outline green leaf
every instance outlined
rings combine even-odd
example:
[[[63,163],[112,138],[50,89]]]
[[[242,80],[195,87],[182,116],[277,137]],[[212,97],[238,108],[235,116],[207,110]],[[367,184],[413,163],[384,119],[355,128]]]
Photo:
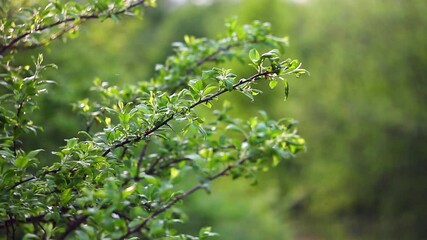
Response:
[[[251,61],[255,64],[259,64],[258,63],[260,59],[260,55],[259,52],[255,49],[251,49],[249,52],[249,57]]]
[[[96,237],[96,233],[94,228],[91,226],[84,224],[81,226],[89,236],[90,237],[92,238],[90,239],[94,239]]]
[[[192,89],[193,91],[197,93],[201,91],[203,88],[203,84],[202,80],[198,79],[190,81],[189,85]]]
[[[217,88],[217,86],[207,86],[203,91],[203,95],[204,95],[208,94],[214,90],[218,89]]]
[[[198,129],[200,133],[203,137],[205,139],[206,139],[207,133],[203,127],[198,124],[194,124],[197,129]]]
[[[283,81],[283,82],[285,89],[285,96],[284,100],[286,101],[288,99],[289,93],[289,86],[286,80]]]
[[[81,230],[77,230],[75,233],[78,239],[85,240],[90,240],[89,236],[86,234],[88,233],[86,233]]]
[[[254,98],[252,94],[250,89],[248,90],[244,90],[238,91],[243,94],[249,98],[250,98],[253,103],[254,99]]]
[[[177,177],[178,176],[180,171],[179,170],[175,168],[171,168],[170,171],[170,179],[173,179]]]
[[[279,165],[278,164],[280,163],[279,157],[277,155],[273,155],[272,161],[273,160],[272,164],[274,168],[275,167]]]
[[[276,49],[274,49],[270,51],[261,55],[262,60],[263,59],[267,58],[273,61],[273,60],[277,60],[278,59],[280,55],[278,50]]]
[[[53,211],[55,212],[49,212],[45,215],[44,219],[47,221],[52,220],[56,222],[59,222],[61,218],[61,214],[60,216],[59,212]]]
[[[61,193],[61,202],[63,202],[65,204],[69,202],[72,198],[71,190],[73,189],[69,188],[65,190]]]
[[[295,59],[291,61],[290,66],[291,64],[291,69],[295,69],[299,67],[299,61],[296,59]]]
[[[136,189],[136,185],[138,184],[135,183],[133,184],[122,191],[122,198],[125,199],[131,195]]]
[[[203,162],[204,160],[205,159],[198,154],[194,153],[191,154],[185,156],[185,158],[187,158],[197,162]]]
[[[217,71],[213,70],[205,70],[207,71],[203,71],[202,74],[202,79],[206,80],[210,79],[214,79],[217,74],[218,74]]]
[[[11,94],[2,94],[4,95],[0,96],[0,100],[6,99],[9,98],[10,98],[15,95]]]
[[[269,81],[269,86],[272,90],[273,89],[277,86],[277,80],[273,79]]]
[[[116,23],[118,23],[120,20],[118,16],[119,15],[111,14],[111,16],[112,20]]]
[[[26,156],[20,156],[16,158],[15,161],[15,166],[19,168],[24,168],[29,162],[29,158]]]
[[[208,239],[206,238],[210,237],[218,236],[218,234],[213,232],[211,232],[211,227],[205,227],[201,229],[200,228],[199,235],[199,239],[201,240]]]
[[[34,234],[28,233],[21,239],[26,240],[37,240],[41,239],[41,238]]]
[[[44,151],[43,149],[36,149],[38,150],[34,150],[28,153],[27,156],[28,158],[32,158],[36,156],[39,152]]]
[[[195,41],[195,37],[193,36],[185,35],[184,38],[185,43],[188,45],[193,45],[191,44]]]
[[[139,176],[143,178],[147,181],[147,182],[156,186],[159,186],[160,184],[160,180],[157,178],[153,176],[145,174],[146,173],[143,173]]]
[[[224,80],[223,81],[223,82],[225,86],[228,91],[232,91],[233,89],[233,83],[230,81],[226,79]]]
[[[247,139],[247,133],[241,128],[234,124],[229,124],[226,128],[226,130],[230,131],[234,131],[242,133]]]
[[[204,105],[209,108],[212,108],[212,104],[209,102],[205,102]]]

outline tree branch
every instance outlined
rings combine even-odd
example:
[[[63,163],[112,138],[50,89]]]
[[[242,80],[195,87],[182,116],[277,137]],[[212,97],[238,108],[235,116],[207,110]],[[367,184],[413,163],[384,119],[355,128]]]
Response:
[[[66,230],[62,235],[57,238],[59,240],[61,240],[65,239],[68,235],[78,228],[81,224],[85,222],[89,216],[85,215],[83,215],[76,219],[68,225],[67,229]]]
[[[175,198],[166,204],[156,210],[140,224],[135,227],[134,228],[129,230],[126,234],[118,239],[123,240],[129,237],[133,234],[138,232],[147,225],[147,223],[153,219],[160,214],[164,212],[170,208],[178,202],[186,198],[198,190],[205,188],[205,184],[201,183],[193,187]],[[249,159],[248,157],[237,160],[233,165],[230,165],[221,171],[214,175],[208,178],[207,181],[212,181],[222,176],[226,175],[229,171],[235,167],[240,165],[247,161]]]
[[[21,50],[30,49],[34,49],[39,47],[44,46],[55,40],[66,33],[73,29],[75,29],[79,26],[75,25],[71,24],[71,25],[65,28],[61,31],[51,35],[47,40],[42,41],[41,43],[28,46],[23,46],[17,45],[13,48]]]
[[[211,54],[199,60],[196,64],[197,67],[201,66],[203,64],[208,61],[215,60],[215,56],[220,53],[228,50],[232,47],[234,46],[230,45],[229,46],[223,47],[220,48]]]
[[[157,164],[163,159],[159,157],[159,158],[156,159],[145,172],[146,174],[151,175],[155,172],[155,168],[157,165]]]
[[[116,144],[105,150],[102,156],[105,157],[112,151],[117,148],[125,146],[129,144],[138,142],[151,134],[156,131],[160,128],[166,125],[173,119],[175,115],[171,115],[162,122],[156,126],[146,131],[142,136],[138,136],[132,139],[128,138],[121,142]],[[258,80],[260,78],[268,76],[271,72],[261,72],[263,73],[258,73],[246,79],[242,79],[237,83],[233,85],[233,89],[236,89],[242,85],[249,82]],[[221,95],[228,91],[227,89],[223,89],[208,97],[202,99],[196,102],[189,107],[189,110],[203,103],[208,102]],[[33,176],[16,183],[7,190],[11,190],[20,185],[26,182],[33,180],[37,178],[36,176]],[[45,172],[40,176],[43,176],[50,173],[54,173],[60,171],[59,169],[49,171]]]
[[[21,40],[26,37],[36,32],[40,32],[68,22],[72,22],[78,19],[82,20],[97,19],[101,17],[101,13],[92,13],[94,14],[86,15],[82,15],[78,17],[72,17],[61,20],[50,24],[38,27],[33,30],[29,30],[16,37],[11,41],[0,49],[0,55],[2,54],[9,49],[10,49],[15,45]],[[115,15],[119,15],[124,13],[136,7],[145,3],[145,0],[140,0],[131,4],[125,8],[116,12],[108,13],[108,16]]]
[[[44,218],[46,214],[39,214],[41,215],[33,216],[29,217],[23,220],[16,219],[11,217],[10,218],[6,220],[1,223],[0,224],[0,229],[7,227],[9,224],[20,223],[34,223],[36,222],[45,221]]]
[[[141,165],[146,153],[148,146],[149,141],[147,140],[145,145],[143,147],[140,153],[138,160],[137,167],[139,168]]]
[[[38,177],[34,176],[32,176],[30,177],[25,179],[15,183],[15,184],[8,188],[7,191],[9,191],[24,183],[37,179]],[[56,170],[52,170],[44,172],[39,176],[40,177],[44,176],[51,173],[56,173],[60,171],[60,169],[54,169]]]
[[[140,167],[141,169],[142,162],[146,154],[147,148],[148,148],[149,140],[146,140],[146,142],[142,149],[140,154],[139,157],[137,164],[137,172],[134,178],[135,181],[138,181],[139,179]]]
[[[160,165],[159,168],[160,169],[164,169],[169,167],[175,164],[179,163],[183,161],[191,161],[192,159],[184,157],[182,158],[173,159],[170,161]]]
[[[152,128],[144,132],[143,136],[138,136],[132,139],[127,139],[122,142],[119,143],[110,147],[110,148],[106,149],[102,155],[103,156],[105,157],[107,155],[112,151],[117,148],[122,147],[126,145],[131,143],[135,143],[140,141],[144,138],[150,135],[157,130],[162,127],[167,125],[175,116],[175,114],[170,115],[170,116],[160,123]],[[232,88],[235,90],[236,89],[240,86],[246,83],[258,80],[259,79],[267,76],[271,74],[270,72],[266,71],[267,72],[258,73],[250,77],[245,79],[241,79],[238,83],[234,84]],[[230,91],[226,89],[222,89],[213,94],[198,101],[192,104],[188,109],[192,109],[201,104],[204,103],[208,102],[225,93]]]

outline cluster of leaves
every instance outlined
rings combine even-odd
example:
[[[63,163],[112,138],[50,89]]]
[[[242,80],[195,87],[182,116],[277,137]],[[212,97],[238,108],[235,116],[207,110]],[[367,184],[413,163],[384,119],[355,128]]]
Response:
[[[87,123],[86,129],[73,138],[67,140],[67,145],[57,151],[58,161],[48,166],[41,166],[37,155],[42,149],[25,151],[25,142],[20,141],[22,134],[40,130],[30,121],[31,113],[37,106],[37,95],[46,92],[46,85],[52,81],[42,80],[40,72],[50,65],[43,65],[42,54],[34,60],[35,66],[14,66],[13,56],[19,53],[21,48],[38,46],[41,41],[51,41],[59,33],[71,31],[66,22],[78,26],[83,19],[98,18],[114,18],[129,11],[137,6],[147,6],[148,1],[90,0],[90,7],[75,3],[63,4],[57,1],[43,8],[35,8],[32,18],[18,18],[22,23],[18,24],[10,14],[2,20],[1,80],[0,117],[2,131],[0,137],[0,232],[11,238],[22,236],[27,239],[93,239],[98,238],[121,239],[202,239],[214,235],[209,228],[202,229],[198,237],[178,233],[174,228],[177,223],[183,221],[186,216],[176,205],[196,191],[202,189],[209,191],[210,182],[222,176],[230,175],[234,178],[245,177],[255,180],[255,173],[276,165],[283,159],[289,158],[304,148],[304,140],[297,134],[294,120],[286,119],[276,121],[268,119],[265,113],[247,120],[236,119],[230,116],[231,102],[223,101],[222,108],[213,109],[212,103],[222,97],[228,92],[239,92],[251,98],[261,92],[253,87],[256,82],[266,80],[273,89],[279,80],[285,83],[286,97],[289,91],[284,76],[291,75],[298,76],[306,72],[295,59],[280,60],[279,50],[274,50],[261,54],[254,48],[258,46],[282,47],[286,41],[271,35],[269,24],[258,22],[240,27],[234,20],[227,23],[228,31],[225,37],[215,40],[185,36],[185,42],[174,44],[176,53],[167,59],[165,64],[156,66],[156,72],[151,80],[121,89],[96,79],[93,90],[100,96],[95,100],[84,99],[73,106],[82,115]],[[244,61],[243,53],[248,56],[255,70],[253,74],[240,78],[229,69],[207,67],[207,62],[215,66],[230,59],[236,58]],[[212,110],[212,116],[201,116],[196,109],[202,104]],[[184,189],[190,183],[194,184],[193,188]]]
[[[0,40],[0,54],[3,54],[7,51],[25,48],[33,48],[47,44],[53,40],[65,34],[69,35],[77,32],[79,26],[83,22],[90,19],[97,19],[104,20],[108,18],[118,21],[120,15],[126,14],[127,15],[141,16],[142,12],[140,6],[155,6],[155,0],[132,0],[128,1],[122,0],[106,0],[82,1],[64,1],[57,0],[51,1],[45,6],[21,7],[17,9],[7,1],[0,1],[0,11],[1,15],[0,24],[1,35]]]

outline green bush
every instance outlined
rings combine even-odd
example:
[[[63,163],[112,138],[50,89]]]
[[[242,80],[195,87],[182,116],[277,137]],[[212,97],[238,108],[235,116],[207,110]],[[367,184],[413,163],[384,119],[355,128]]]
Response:
[[[231,117],[229,111],[234,104],[225,100],[216,105],[216,100],[225,98],[227,94],[240,93],[252,100],[261,91],[255,87],[259,81],[267,81],[272,90],[280,82],[284,84],[285,100],[290,92],[285,76],[292,75],[298,77],[306,72],[297,60],[281,59],[279,51],[287,44],[284,39],[273,36],[269,24],[257,21],[240,27],[235,20],[226,21],[226,35],[217,39],[197,38],[185,35],[184,42],[173,43],[175,53],[162,64],[158,64],[151,79],[121,88],[96,79],[92,90],[97,94],[94,98],[82,100],[74,104],[74,110],[84,119],[85,127],[72,138],[66,140],[66,145],[55,151],[56,161],[48,164],[38,155],[44,149],[28,149],[27,134],[36,134],[44,128],[32,122],[32,114],[38,107],[38,96],[46,93],[52,81],[43,79],[43,71],[56,65],[43,63],[43,54],[37,54],[32,65],[22,65],[17,59],[29,49],[41,49],[57,38],[65,39],[75,34],[82,23],[92,19],[119,21],[125,15],[141,16],[143,10],[155,5],[154,1],[99,0],[62,3],[54,0],[43,6],[33,6],[18,8],[5,1],[1,1],[1,36],[0,40],[1,70],[0,125],[2,129],[0,137],[0,233],[10,239],[93,239],[97,238],[120,239],[204,239],[214,235],[209,227],[202,228],[197,237],[176,232],[176,225],[186,218],[178,204],[198,190],[210,191],[210,182],[224,176],[251,178],[256,184],[256,172],[265,170],[304,149],[304,140],[297,134],[295,121],[288,118],[277,121],[269,119],[262,110],[259,116],[244,120]],[[239,77],[230,69],[219,67],[234,59],[249,63],[252,68],[247,75]],[[261,53],[256,50],[266,47],[274,49]],[[202,114],[197,110],[203,107],[209,109]]]

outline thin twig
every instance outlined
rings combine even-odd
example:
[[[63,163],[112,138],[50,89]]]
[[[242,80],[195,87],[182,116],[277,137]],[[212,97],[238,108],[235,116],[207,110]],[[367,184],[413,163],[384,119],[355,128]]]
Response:
[[[161,170],[169,167],[174,164],[184,161],[190,161],[191,159],[184,157],[183,158],[171,159],[170,160],[170,161],[165,163],[158,166],[158,169]],[[164,160],[164,158],[158,158],[151,164],[150,168],[145,171],[146,174],[148,175],[152,175],[158,172],[155,168],[157,167],[157,165],[162,161],[160,160]]]
[[[170,161],[159,166],[159,169],[164,169],[169,167],[173,165],[174,164],[179,163],[183,161],[189,161],[192,159],[188,158],[184,157],[184,158],[173,159]]]
[[[137,181],[139,180],[139,176],[140,170],[142,163],[147,151],[149,143],[149,139],[148,138],[145,142],[145,144],[142,149],[139,156],[137,164],[137,172],[134,178],[135,181]]]
[[[147,175],[151,175],[155,172],[155,168],[157,165],[163,158],[160,158],[160,157],[156,159],[145,172]]]
[[[126,154],[128,150],[128,148],[126,147],[124,147],[120,157],[119,159],[122,161]]]
[[[215,56],[220,53],[228,50],[232,47],[234,46],[230,45],[229,46],[223,47],[216,50],[216,51],[209,55],[199,60],[196,65],[198,67],[205,63],[205,62],[214,60],[216,59]]]
[[[142,162],[146,154],[147,148],[148,148],[149,140],[147,140],[140,153],[137,164],[137,169],[139,170],[142,164]]]
[[[32,49],[44,46],[55,40],[66,33],[73,29],[77,28],[79,26],[71,24],[69,27],[65,28],[61,31],[57,33],[52,35],[49,39],[45,40],[38,44],[35,44],[27,46],[20,46],[18,45],[14,48],[16,49],[23,50],[28,49]]]
[[[23,101],[19,102],[16,114],[16,118],[17,122],[14,127],[13,130],[13,144],[12,149],[15,157],[17,157],[18,153],[17,144],[17,134],[18,129],[20,126],[19,122],[22,112],[22,110],[24,106],[24,101],[26,100],[21,100]]]
[[[117,148],[122,147],[128,144],[135,142],[139,142],[142,138],[141,136],[138,136],[133,139],[129,139],[129,138],[126,139],[122,142],[118,143],[115,145],[114,145],[108,149],[104,151],[105,152],[101,155],[104,157],[107,155],[113,150]]]
[[[22,184],[26,182],[31,181],[37,178],[35,176],[31,176],[31,177],[25,179],[21,181],[17,182],[6,190],[9,191]]]
[[[7,191],[9,191],[24,183],[37,179],[38,177],[34,176],[32,176],[30,177],[25,179],[15,183],[15,184],[8,188]],[[56,170],[52,170],[44,172],[39,176],[40,177],[44,176],[51,173],[56,173],[60,171],[60,169],[54,169]]]

